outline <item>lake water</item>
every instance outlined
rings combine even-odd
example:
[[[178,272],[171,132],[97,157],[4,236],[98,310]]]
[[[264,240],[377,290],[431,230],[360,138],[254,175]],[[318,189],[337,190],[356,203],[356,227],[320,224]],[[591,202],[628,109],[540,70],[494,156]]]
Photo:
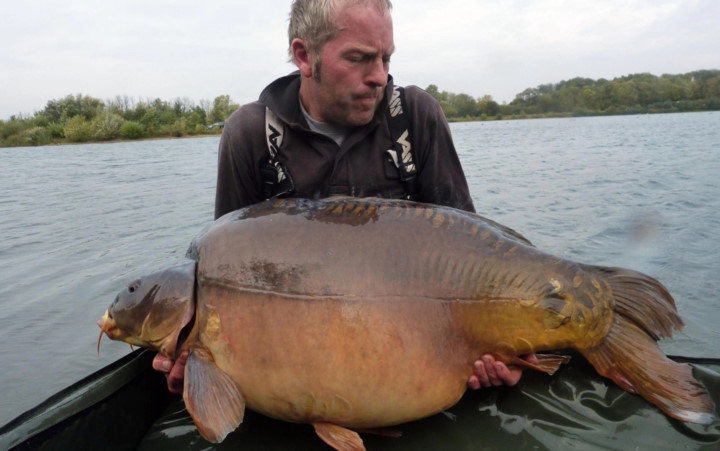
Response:
[[[61,389],[129,352],[129,347],[105,339],[97,357],[98,320],[115,295],[129,280],[181,261],[192,237],[212,219],[218,137],[192,139],[0,149],[0,425]],[[661,344],[667,353],[720,358],[720,308],[716,299],[720,286],[720,112],[614,117],[461,123],[450,125],[478,212],[519,231],[545,251],[586,263],[631,267],[661,279],[674,296],[687,328]]]

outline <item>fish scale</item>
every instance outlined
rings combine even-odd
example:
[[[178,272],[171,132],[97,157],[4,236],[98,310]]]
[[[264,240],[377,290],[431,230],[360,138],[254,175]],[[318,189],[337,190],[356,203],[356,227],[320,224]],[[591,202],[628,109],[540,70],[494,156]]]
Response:
[[[218,443],[242,421],[245,406],[277,419],[312,424],[320,437],[338,450],[347,439],[358,450],[363,443],[356,431],[388,427],[437,413],[456,403],[463,394],[475,360],[488,353],[508,364],[525,365],[551,374],[567,359],[554,354],[539,354],[536,366],[518,358],[524,353],[576,348],[599,372],[627,390],[639,394],[671,416],[684,421],[706,423],[712,420],[713,406],[688,365],[669,361],[655,343],[683,325],[670,294],[655,278],[630,270],[583,265],[541,252],[517,232],[478,215],[449,208],[396,200],[343,198],[322,200],[284,199],[265,202],[228,214],[208,226],[190,244],[188,264],[146,276],[131,290],[122,291],[98,324],[110,338],[156,349],[169,356],[189,349],[184,396],[187,409],[204,438]],[[147,314],[145,330],[136,328],[139,311]]]

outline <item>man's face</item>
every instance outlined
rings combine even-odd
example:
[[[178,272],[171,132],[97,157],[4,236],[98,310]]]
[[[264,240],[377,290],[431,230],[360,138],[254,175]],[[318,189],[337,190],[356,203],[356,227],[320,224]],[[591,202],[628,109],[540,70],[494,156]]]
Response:
[[[389,71],[389,61],[394,49],[392,21],[389,11],[384,15],[371,3],[361,3],[349,6],[340,6],[336,14],[336,22],[340,31],[336,37],[326,43],[320,51],[320,66],[311,65],[313,71],[320,70],[309,78],[303,79],[300,96],[309,115],[318,121],[357,126],[369,123],[383,98]]]

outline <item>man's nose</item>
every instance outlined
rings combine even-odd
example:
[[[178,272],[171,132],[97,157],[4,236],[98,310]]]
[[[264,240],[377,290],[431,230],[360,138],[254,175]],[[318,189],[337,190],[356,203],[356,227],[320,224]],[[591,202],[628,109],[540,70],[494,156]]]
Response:
[[[387,84],[387,80],[389,72],[389,63],[383,60],[383,58],[376,58],[370,63],[366,77],[366,84],[374,86],[384,86]]]

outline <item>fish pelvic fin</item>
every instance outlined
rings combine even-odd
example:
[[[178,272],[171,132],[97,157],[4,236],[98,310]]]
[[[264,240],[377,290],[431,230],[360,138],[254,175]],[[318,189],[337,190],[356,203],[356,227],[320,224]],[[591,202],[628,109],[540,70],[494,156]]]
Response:
[[[558,370],[562,364],[567,364],[571,359],[571,357],[567,355],[553,354],[541,354],[535,354],[538,363],[533,363],[520,357],[516,357],[511,360],[508,365],[510,365],[522,368],[529,368],[543,372],[549,375],[553,375]]]
[[[218,368],[207,351],[192,349],[189,353],[185,369],[183,398],[188,412],[193,419],[201,435],[210,442],[219,443],[242,423],[245,409],[245,401],[239,389],[233,380],[225,373]]]
[[[335,424],[320,422],[314,422],[313,426],[317,435],[327,444],[337,451],[365,451],[365,447],[361,438],[357,432],[351,430]]]
[[[687,422],[705,424],[713,422],[714,408],[705,388],[693,377],[691,365],[674,362],[665,355],[656,343],[659,338],[669,337],[673,331],[682,328],[683,324],[677,313],[673,299],[663,285],[651,277],[633,271],[615,268],[598,268],[606,277],[612,289],[615,300],[615,312],[612,325],[608,334],[601,343],[594,347],[579,350],[600,374],[611,379],[624,389],[632,393],[636,393],[655,405],[671,417]]]

